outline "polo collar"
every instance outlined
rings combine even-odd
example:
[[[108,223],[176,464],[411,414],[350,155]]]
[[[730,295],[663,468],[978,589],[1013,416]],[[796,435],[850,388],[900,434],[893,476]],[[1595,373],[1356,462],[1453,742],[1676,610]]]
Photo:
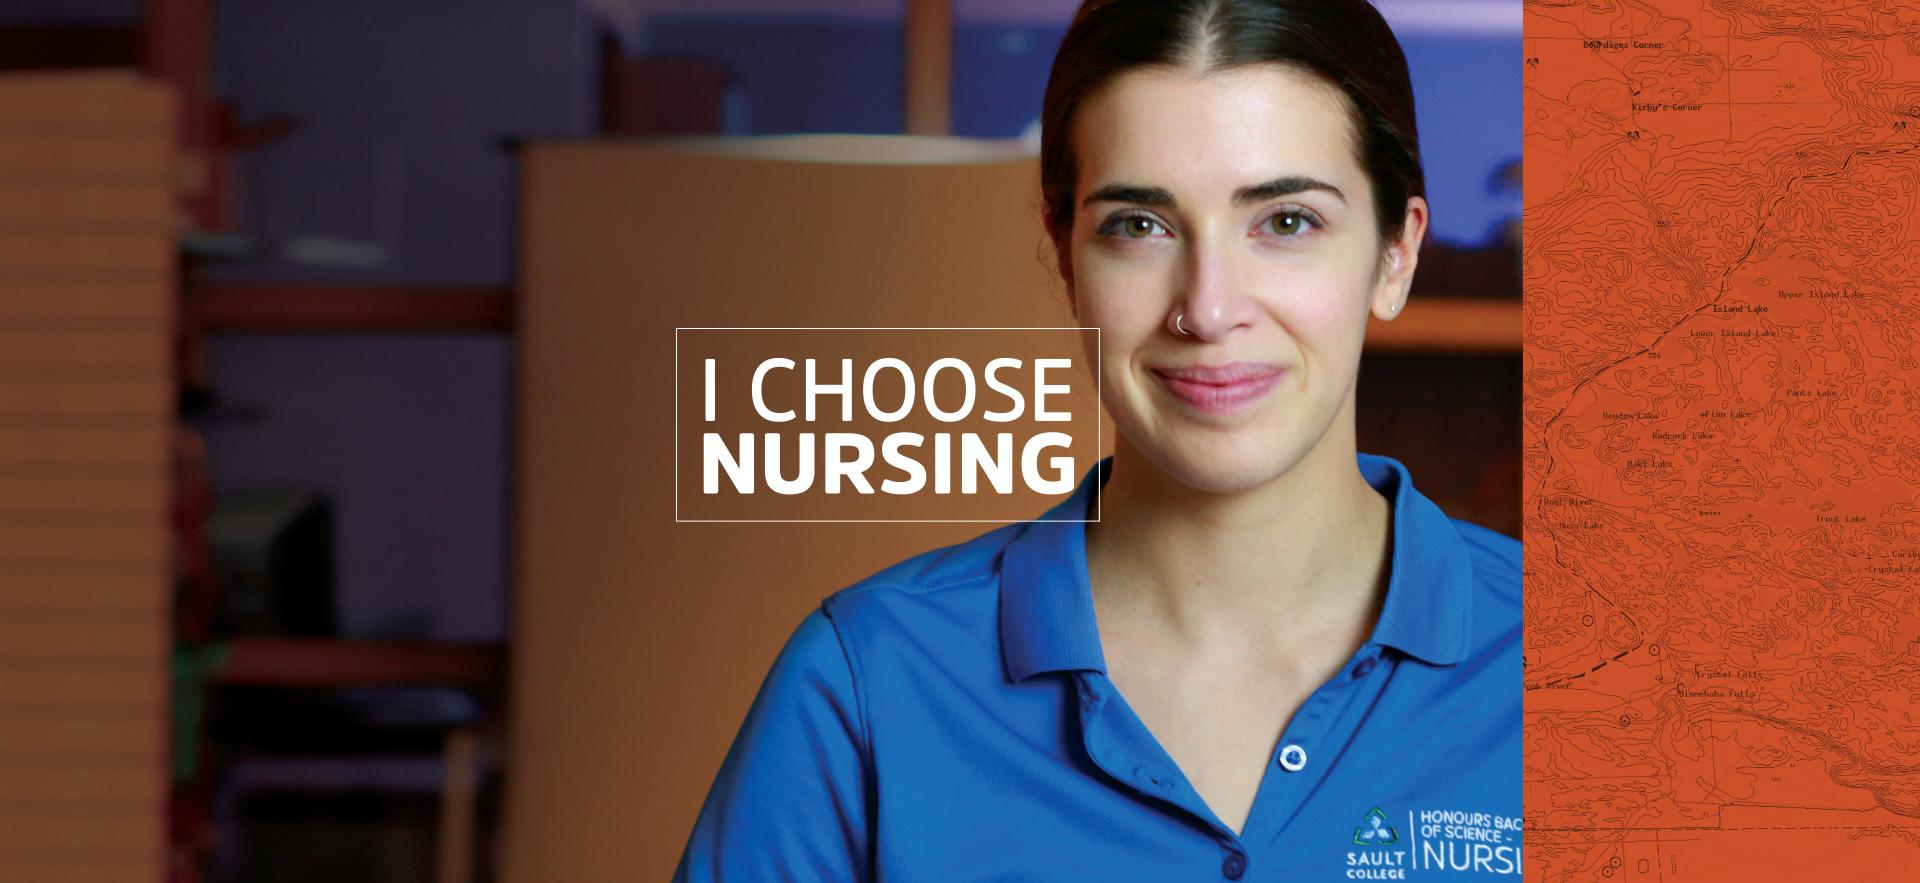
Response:
[[[1111,456],[1091,467],[1072,495],[1029,524],[1008,546],[1002,560],[999,624],[1008,675],[1017,682],[1042,672],[1080,670],[1106,672],[1087,569],[1084,521],[1098,518],[1097,494],[1111,473]],[[1406,467],[1392,458],[1362,453],[1356,458],[1364,480],[1393,502],[1393,526],[1390,580],[1382,612],[1370,639],[1436,665],[1451,665],[1465,658],[1469,649],[1473,574],[1466,546],[1445,513],[1415,489]]]
[[[1386,599],[1371,641],[1398,649],[1434,665],[1451,665],[1466,659],[1470,649],[1474,574],[1467,546],[1448,516],[1434,502],[1416,490],[1405,466],[1391,457],[1358,454],[1359,469],[1368,483],[1393,501],[1393,525],[1391,569]]]

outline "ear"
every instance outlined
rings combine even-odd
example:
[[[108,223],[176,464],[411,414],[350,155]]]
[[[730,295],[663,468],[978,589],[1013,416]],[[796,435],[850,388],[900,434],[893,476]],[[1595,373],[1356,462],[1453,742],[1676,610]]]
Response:
[[[1370,306],[1373,317],[1389,322],[1401,313],[1408,298],[1418,256],[1428,225],[1428,204],[1423,197],[1411,197],[1408,201],[1400,235],[1395,241],[1387,244],[1376,280]]]

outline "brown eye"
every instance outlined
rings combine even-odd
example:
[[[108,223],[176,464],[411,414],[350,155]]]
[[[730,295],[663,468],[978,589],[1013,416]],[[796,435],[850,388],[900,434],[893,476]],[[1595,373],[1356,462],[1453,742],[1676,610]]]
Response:
[[[1276,234],[1287,237],[1296,236],[1310,229],[1311,223],[1303,213],[1295,211],[1283,211],[1272,216],[1269,220],[1269,226]]]
[[[1096,235],[1107,240],[1142,240],[1170,233],[1169,229],[1155,217],[1142,213],[1117,214],[1102,221],[1096,231]]]

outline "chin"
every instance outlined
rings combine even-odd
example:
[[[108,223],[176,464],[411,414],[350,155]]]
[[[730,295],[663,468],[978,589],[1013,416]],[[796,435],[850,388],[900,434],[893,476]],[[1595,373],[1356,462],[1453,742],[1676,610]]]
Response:
[[[1171,437],[1162,439],[1155,451],[1141,451],[1173,479],[1194,489],[1217,494],[1233,494],[1257,488],[1285,473],[1299,458],[1300,451],[1285,435],[1264,427],[1248,427],[1226,432],[1197,432],[1190,430],[1176,430]]]

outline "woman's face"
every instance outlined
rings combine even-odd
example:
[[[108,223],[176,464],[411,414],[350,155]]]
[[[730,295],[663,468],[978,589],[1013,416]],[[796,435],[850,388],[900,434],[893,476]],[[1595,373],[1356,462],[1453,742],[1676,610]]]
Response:
[[[1367,316],[1393,317],[1405,297],[1426,215],[1423,200],[1410,200],[1405,235],[1390,245],[1379,241],[1368,177],[1356,158],[1351,123],[1340,92],[1311,74],[1280,65],[1258,65],[1196,75],[1190,71],[1140,70],[1116,78],[1079,108],[1071,137],[1078,168],[1069,258],[1071,299],[1082,326],[1100,328],[1103,400],[1127,442],[1175,478],[1196,488],[1225,493],[1255,487],[1289,470],[1325,439],[1351,438],[1353,393]]]

